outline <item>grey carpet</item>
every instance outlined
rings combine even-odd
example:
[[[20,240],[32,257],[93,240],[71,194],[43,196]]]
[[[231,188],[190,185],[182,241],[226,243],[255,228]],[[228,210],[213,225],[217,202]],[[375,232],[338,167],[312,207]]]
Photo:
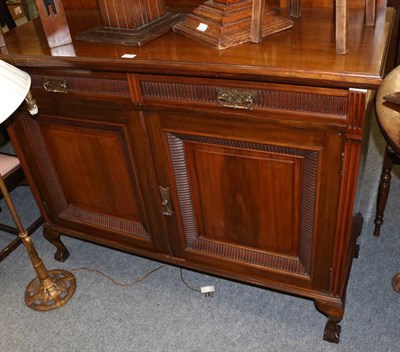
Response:
[[[24,305],[24,289],[35,274],[22,245],[0,264],[0,352],[35,351],[137,351],[141,352],[206,351],[228,352],[285,351],[400,351],[400,295],[393,292],[390,281],[394,273],[400,271],[400,220],[399,212],[400,186],[399,167],[395,170],[381,238],[374,238],[372,234],[376,194],[381,165],[384,143],[375,123],[373,123],[366,169],[363,180],[361,204],[364,222],[361,240],[360,258],[354,261],[349,283],[345,315],[342,324],[341,341],[339,345],[323,342],[322,335],[327,318],[317,312],[312,301],[184,270],[185,279],[193,286],[216,285],[215,298],[206,298],[188,289],[181,281],[178,267],[166,266],[135,285],[127,288],[116,286],[102,276],[87,272],[77,272],[77,290],[71,301],[61,309],[45,313],[33,311]],[[74,239],[63,237],[72,256],[64,264],[53,260],[54,248],[37,231],[33,236],[34,243],[48,269],[62,268],[67,269],[85,266],[101,270],[121,281],[130,281],[157,267],[160,263]],[[37,208],[26,186],[11,193],[25,224],[37,214]],[[2,206],[1,221],[7,221],[6,209]],[[0,234],[0,246],[8,235]]]

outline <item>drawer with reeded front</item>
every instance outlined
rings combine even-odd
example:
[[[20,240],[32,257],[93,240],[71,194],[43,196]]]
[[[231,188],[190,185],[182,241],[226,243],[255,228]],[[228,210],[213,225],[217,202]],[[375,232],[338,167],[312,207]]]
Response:
[[[348,108],[349,92],[345,89],[300,86],[270,83],[203,78],[149,75],[129,75],[129,79],[134,103],[148,105],[172,105],[206,107],[219,107],[240,110],[269,110],[330,115],[345,118]]]
[[[74,71],[69,72],[64,70],[61,75],[56,71],[30,71],[32,82],[32,89],[35,94],[53,94],[73,96],[77,96],[80,98],[84,98],[106,100],[130,100],[130,91],[126,74],[112,73],[96,73],[81,71],[78,72]]]

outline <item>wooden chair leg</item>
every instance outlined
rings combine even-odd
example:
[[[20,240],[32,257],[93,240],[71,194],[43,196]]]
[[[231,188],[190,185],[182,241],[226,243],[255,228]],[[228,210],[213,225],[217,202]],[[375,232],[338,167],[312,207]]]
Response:
[[[383,222],[384,213],[390,188],[391,178],[391,171],[393,167],[394,162],[393,161],[394,153],[388,145],[386,147],[381,176],[379,186],[377,200],[376,210],[376,214],[374,222],[375,223],[374,236],[380,236],[380,229]]]

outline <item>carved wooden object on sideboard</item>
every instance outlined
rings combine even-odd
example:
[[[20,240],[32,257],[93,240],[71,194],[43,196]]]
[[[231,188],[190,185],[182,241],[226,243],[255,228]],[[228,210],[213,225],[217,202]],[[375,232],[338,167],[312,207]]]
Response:
[[[374,27],[377,14],[385,9],[387,0],[357,0],[350,3],[346,0],[306,0],[302,2],[298,0],[289,1],[283,0],[277,1],[253,0],[210,0],[206,1],[196,0],[158,0],[154,2],[143,0],[132,2],[132,0],[121,0],[110,2],[106,0],[90,1],[86,3],[77,2],[72,0],[64,0],[67,9],[78,9],[99,8],[102,18],[102,23],[99,27],[91,29],[84,33],[79,34],[79,39],[107,43],[115,43],[123,45],[136,45],[140,46],[167,32],[177,22],[174,27],[175,31],[211,47],[218,49],[223,49],[249,41],[254,41],[254,25],[258,20],[262,36],[273,34],[292,27],[292,21],[286,17],[290,16],[295,18],[301,16],[301,7],[335,8],[335,24],[336,50],[338,54],[345,54],[349,51],[348,42],[349,31],[348,26],[349,12],[351,8],[362,6],[365,10],[365,25]],[[189,9],[198,6],[182,22],[179,14],[166,13],[164,3],[168,6]],[[264,16],[256,16],[254,10],[264,8],[264,2],[266,3]],[[282,9],[288,7],[290,11],[282,16],[275,10],[280,7]],[[139,16],[139,11],[145,12],[145,16]]]
[[[102,21],[102,25],[87,31],[78,35],[76,39],[104,43],[116,43],[114,44],[141,46],[154,39],[170,31],[175,23],[181,19],[180,14],[172,13],[167,13],[164,0],[116,0],[111,2],[106,0],[98,0],[98,3]]]
[[[364,136],[368,131],[368,111],[374,90],[381,84],[394,11],[390,9],[379,11],[374,28],[364,26],[365,7],[351,9],[349,25],[349,51],[347,55],[336,55],[335,24],[333,8],[307,8],[303,5],[301,18],[293,19],[293,28],[271,36],[260,44],[247,43],[219,52],[171,31],[139,48],[74,40],[74,35],[103,23],[99,9],[66,11],[75,55],[55,55],[48,49],[39,21],[33,21],[5,35],[8,52],[0,57],[29,72],[32,77],[32,89],[41,111],[35,120],[22,112],[8,125],[8,131],[45,220],[45,237],[57,247],[56,258],[64,261],[69,254],[59,237],[64,234],[173,264],[312,299],[318,309],[328,317],[324,339],[338,343],[348,280],[362,219],[358,212],[357,183]],[[126,54],[137,55],[132,59],[121,58]],[[175,2],[185,7],[188,1]]]
[[[261,42],[263,36],[270,35],[291,28],[294,23],[289,19],[281,16],[267,6],[265,6],[265,0],[212,0],[206,2],[198,7],[182,21],[177,23],[174,27],[174,31],[216,49],[225,49],[237,45],[251,41],[257,43]]]
[[[60,46],[70,44],[72,40],[64,9],[62,0],[36,0],[37,7],[40,17],[46,36],[48,44],[50,48],[54,48]]]

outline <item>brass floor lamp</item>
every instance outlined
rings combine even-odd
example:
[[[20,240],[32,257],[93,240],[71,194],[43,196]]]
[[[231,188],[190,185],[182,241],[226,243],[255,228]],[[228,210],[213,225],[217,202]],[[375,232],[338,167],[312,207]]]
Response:
[[[27,287],[25,293],[25,302],[32,309],[40,311],[47,311],[61,307],[67,303],[75,291],[76,285],[76,280],[72,273],[59,269],[48,271],[43,263],[36,250],[30,237],[22,224],[2,178],[0,175],[0,188],[7,206],[17,227],[21,241],[25,245],[37,277],[30,282]],[[31,78],[27,73],[1,60],[0,61],[0,123],[3,123],[20,105],[25,98],[27,102],[28,109],[31,114],[37,114],[37,106],[29,91],[31,83]]]

